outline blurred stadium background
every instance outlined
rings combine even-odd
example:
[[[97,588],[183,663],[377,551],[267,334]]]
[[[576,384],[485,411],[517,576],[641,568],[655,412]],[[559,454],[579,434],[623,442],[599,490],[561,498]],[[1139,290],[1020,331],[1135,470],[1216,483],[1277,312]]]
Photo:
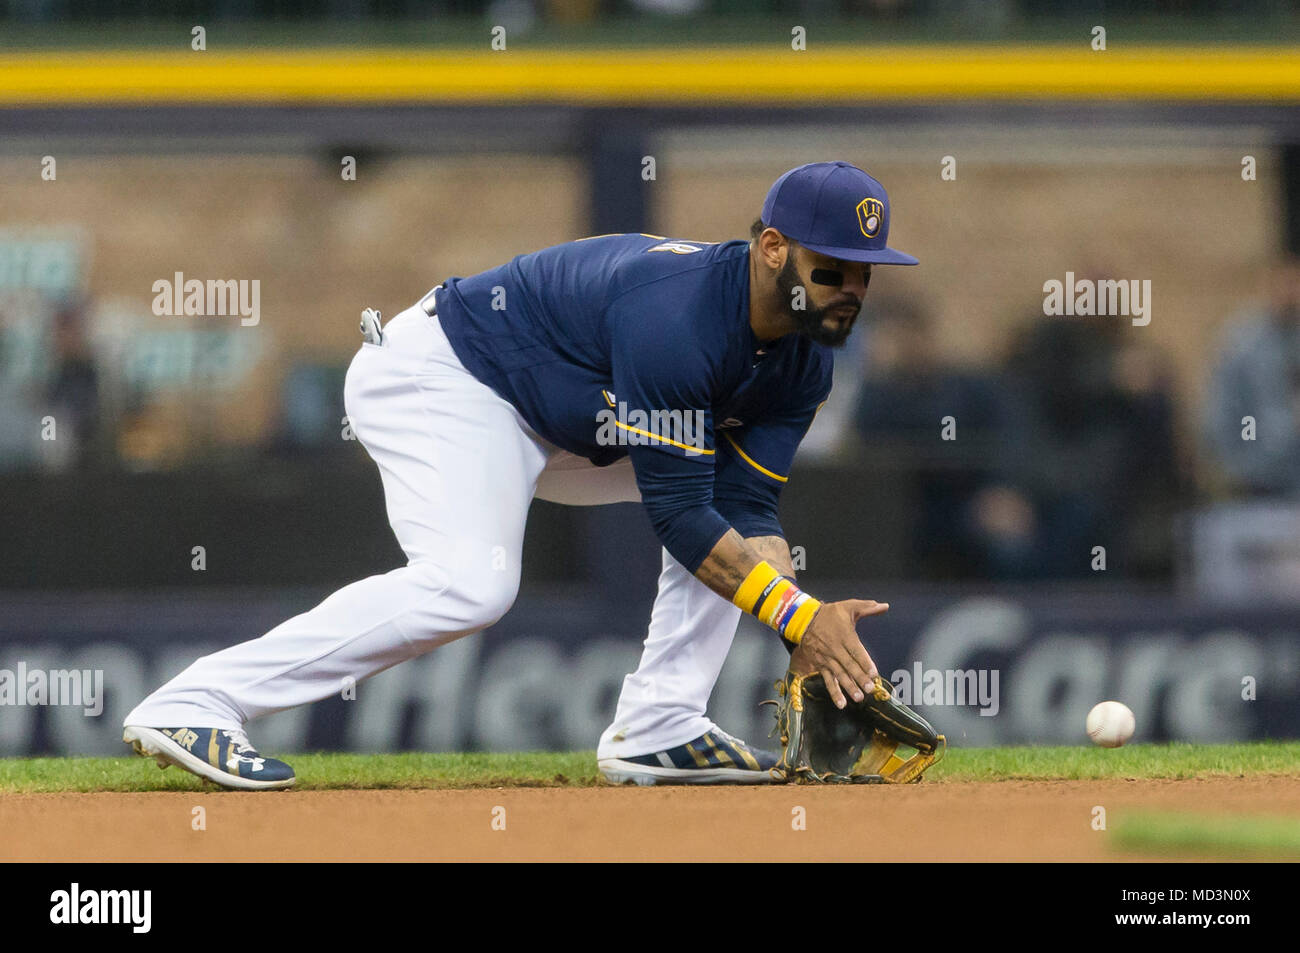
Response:
[[[10,0],[0,18],[0,669],[103,669],[108,691],[100,718],[67,708],[0,706],[0,754],[120,752],[120,718],[142,695],[203,652],[255,636],[351,580],[400,565],[374,469],[343,421],[341,383],[366,305],[394,315],[443,279],[583,235],[627,230],[714,241],[745,236],[774,177],[801,162],[843,157],[871,171],[891,190],[894,244],[921,257],[922,267],[879,272],[855,336],[837,358],[836,389],[799,456],[782,516],[812,592],[889,600],[892,612],[863,631],[881,669],[998,671],[999,709],[918,706],[959,745],[1082,741],[1084,712],[1102,698],[1120,698],[1136,711],[1140,740],[1221,740],[1300,736],[1300,49],[1300,18],[1294,2],[1120,3],[682,0],[445,2],[220,2],[173,5],[163,18],[148,3]],[[531,513],[520,600],[497,627],[379,676],[356,695],[275,716],[256,732],[262,749],[589,749],[609,719],[622,676],[636,665],[660,551],[638,506],[571,509],[538,502]],[[784,651],[747,619],[713,699],[716,720],[758,742],[769,726],[755,706],[783,668]],[[1151,318],[1044,316],[1043,283],[1076,276],[1151,281]],[[260,281],[260,318],[155,316],[153,283],[184,277]],[[941,418],[952,415],[958,439],[941,440]]]

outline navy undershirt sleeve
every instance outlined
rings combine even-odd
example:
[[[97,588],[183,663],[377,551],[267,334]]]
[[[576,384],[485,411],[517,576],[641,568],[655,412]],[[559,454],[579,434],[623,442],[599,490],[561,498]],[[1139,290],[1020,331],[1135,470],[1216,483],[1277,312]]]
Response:
[[[711,408],[720,357],[718,345],[678,315],[654,314],[652,298],[631,294],[617,304],[612,315],[611,367],[615,405],[610,410],[620,440],[626,441],[642,500],[660,543],[687,569],[693,573],[731,526],[713,505],[715,451]]]
[[[746,427],[721,430],[718,441],[715,468],[714,505],[724,518],[746,538],[757,536],[785,536],[777,514],[780,494],[786,482],[795,454],[824,398],[823,394],[815,404],[770,415]]]

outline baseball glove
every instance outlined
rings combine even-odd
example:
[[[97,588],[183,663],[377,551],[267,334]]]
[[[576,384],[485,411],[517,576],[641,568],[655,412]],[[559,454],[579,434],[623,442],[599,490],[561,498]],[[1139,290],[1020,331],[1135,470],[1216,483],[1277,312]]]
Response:
[[[798,783],[907,783],[919,781],[925,770],[942,758],[947,740],[924,719],[894,697],[890,684],[877,675],[874,688],[861,703],[848,697],[845,709],[837,709],[820,674],[800,675],[788,671],[784,681],[775,683],[780,699],[768,703],[776,705],[776,726],[773,733],[779,735],[782,756],[771,774],[779,780]],[[906,761],[896,753],[901,744],[916,750]]]

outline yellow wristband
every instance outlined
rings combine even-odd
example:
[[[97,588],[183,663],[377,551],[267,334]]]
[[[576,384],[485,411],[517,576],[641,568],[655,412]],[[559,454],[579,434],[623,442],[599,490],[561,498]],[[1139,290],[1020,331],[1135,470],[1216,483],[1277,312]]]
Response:
[[[783,634],[783,638],[795,645],[800,644],[803,636],[817,611],[821,607],[821,603],[809,595],[798,608]]]
[[[783,578],[777,570],[765,561],[760,561],[738,588],[732,599],[733,603],[747,613],[753,613],[757,602],[773,582]]]
[[[793,581],[777,572],[768,562],[762,561],[751,572],[737,590],[732,602],[776,631],[788,642],[798,645],[821,603],[800,589]]]

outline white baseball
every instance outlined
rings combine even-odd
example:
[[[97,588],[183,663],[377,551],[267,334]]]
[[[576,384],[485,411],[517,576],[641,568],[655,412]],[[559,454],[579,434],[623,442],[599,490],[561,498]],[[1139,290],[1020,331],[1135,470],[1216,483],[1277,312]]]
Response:
[[[1089,737],[1099,747],[1113,748],[1124,745],[1132,736],[1135,730],[1135,719],[1132,711],[1125,705],[1117,701],[1104,701],[1093,707],[1087,715],[1086,730]]]

